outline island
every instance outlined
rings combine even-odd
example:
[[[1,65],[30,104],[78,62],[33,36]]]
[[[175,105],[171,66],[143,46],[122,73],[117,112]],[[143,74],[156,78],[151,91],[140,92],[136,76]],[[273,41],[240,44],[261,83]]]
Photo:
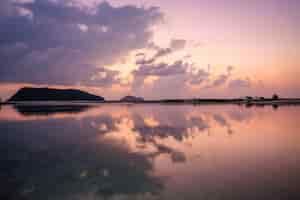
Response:
[[[107,100],[103,97],[88,93],[80,90],[74,89],[62,89],[44,88],[40,88],[24,87],[17,91],[11,98],[4,102],[0,102],[0,105],[12,104],[15,105],[25,105],[23,104],[34,106],[48,105],[53,106],[44,112],[49,112],[49,110],[56,112],[59,110],[69,110],[69,107],[64,107],[54,108],[52,107],[59,106],[66,106],[85,105],[95,105],[98,103],[114,104],[115,103],[149,104],[170,104],[174,105],[187,104],[197,105],[218,104],[226,104],[245,105],[246,107],[259,106],[272,106],[276,108],[279,106],[300,105],[300,98],[282,98],[275,94],[270,97],[255,97],[249,96],[237,98],[213,98],[171,99],[146,100],[142,97],[132,96],[126,96],[118,100]],[[24,112],[24,107],[20,109]],[[29,110],[26,108],[25,113]],[[35,110],[38,108],[34,108]]]
[[[17,91],[17,93],[12,96],[8,101],[9,102],[14,102],[35,101],[93,101],[102,102],[106,100],[103,97],[94,95],[80,90],[72,89],[60,89],[44,88],[40,88],[24,87]]]
[[[130,96],[127,96],[123,97],[121,100],[120,98],[120,102],[134,102],[132,103],[144,102],[145,101],[144,98],[140,97]]]

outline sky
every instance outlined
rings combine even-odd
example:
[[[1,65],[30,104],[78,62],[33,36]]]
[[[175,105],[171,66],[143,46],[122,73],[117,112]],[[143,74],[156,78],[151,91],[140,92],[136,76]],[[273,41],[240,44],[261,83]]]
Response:
[[[97,0],[0,0],[0,97],[4,100],[23,86],[63,88],[76,88],[100,95],[108,99],[118,99],[126,95],[142,96],[147,99],[176,98],[239,97],[248,95],[257,96],[271,96],[274,92],[285,97],[300,97],[300,55],[300,37],[300,1],[296,0],[191,0],[182,1],[176,0],[111,0],[107,1]]]

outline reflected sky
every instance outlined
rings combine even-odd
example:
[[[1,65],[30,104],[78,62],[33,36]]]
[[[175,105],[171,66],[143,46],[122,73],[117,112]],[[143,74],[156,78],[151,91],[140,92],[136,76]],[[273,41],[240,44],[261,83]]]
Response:
[[[1,163],[0,174],[0,186],[5,189],[0,192],[1,199],[151,199],[288,199],[299,197],[300,173],[300,145],[300,128],[298,120],[300,112],[300,107],[281,107],[277,109],[270,107],[258,107],[246,108],[242,106],[231,106],[153,105],[120,105],[116,104],[86,107],[35,107],[2,106],[0,112],[0,159]]]

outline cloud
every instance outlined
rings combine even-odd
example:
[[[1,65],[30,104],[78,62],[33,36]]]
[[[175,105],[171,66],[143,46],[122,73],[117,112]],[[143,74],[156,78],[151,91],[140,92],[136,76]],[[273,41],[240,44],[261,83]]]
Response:
[[[186,41],[182,39],[172,39],[170,43],[169,47],[165,48],[157,48],[157,52],[156,53],[153,57],[152,59],[155,60],[161,57],[166,56],[180,50],[184,49],[185,45],[186,45]]]
[[[109,79],[114,83],[117,72],[107,71],[108,77],[103,77],[104,66],[112,64],[121,58],[127,56],[131,51],[142,48],[147,46],[152,36],[151,26],[160,21],[164,16],[157,7],[144,8],[132,6],[113,7],[107,2],[100,3],[91,10],[86,10],[76,4],[72,4],[68,1],[38,0],[40,1],[22,1],[2,0],[0,3],[0,56],[1,63],[0,74],[0,82],[24,82],[38,84],[71,84],[82,83],[97,86],[108,85]],[[98,74],[102,74],[104,81],[94,76]]]
[[[209,83],[204,87],[209,88],[219,87],[225,85],[230,78],[231,78],[232,72],[234,69],[234,67],[232,66],[228,66],[226,70],[226,73],[225,74],[221,74],[217,76],[217,78],[210,83]]]
[[[146,59],[145,56],[146,55],[142,56],[138,56],[137,60],[136,60],[135,64],[140,65],[145,65],[150,64],[155,62],[155,58]],[[141,55],[144,53],[139,54]]]
[[[202,69],[200,69],[195,73],[191,73],[189,76],[191,77],[188,79],[188,83],[191,85],[197,85],[197,86],[208,80],[209,76],[210,78],[210,74],[209,72]]]
[[[172,40],[170,45],[171,49],[176,50],[180,50],[185,48],[186,44],[186,40],[180,39],[174,39]]]
[[[245,79],[239,79],[231,80],[228,85],[229,88],[247,88],[251,87],[252,84],[249,78]]]
[[[143,96],[148,95],[148,93],[153,94],[153,91],[163,91],[163,93],[160,93],[160,97],[168,98],[172,97],[177,98],[184,97],[190,89],[191,86],[195,87],[199,87],[208,81],[211,75],[208,71],[200,68],[195,68],[194,64],[192,63],[185,62],[181,60],[178,60],[169,64],[164,62],[141,65],[134,71],[132,73],[133,77],[133,81],[132,85],[133,93]],[[146,84],[146,81],[151,77],[151,84]]]
[[[181,61],[177,61],[172,64],[161,63],[157,64],[143,65],[139,66],[138,70],[136,70],[132,73],[136,76],[170,76],[178,74],[182,74],[185,73],[189,65],[188,64]]]
[[[140,64],[136,70],[132,72],[134,79],[133,84],[133,88],[134,92],[140,95],[145,93],[143,92],[147,90],[152,91],[164,91],[164,94],[168,94],[170,96],[175,96],[179,97],[182,93],[182,97],[190,91],[191,91],[191,88],[204,89],[216,88],[227,85],[228,81],[232,78],[233,66],[227,66],[225,73],[219,75],[213,80],[213,75],[210,71],[210,66],[206,71],[202,68],[196,67],[194,63],[191,63],[180,60],[178,60],[173,63],[169,63],[162,62],[158,63],[154,63],[156,57],[153,57],[151,62],[145,61]],[[155,77],[149,86],[144,84],[148,77]],[[136,55],[144,58],[146,54],[140,53]],[[170,86],[171,86],[177,89],[171,89]]]
[[[158,58],[171,54],[173,51],[171,48],[163,48],[159,49],[153,58],[155,60]]]
[[[193,95],[203,89],[220,87],[228,84],[229,87],[245,86],[249,84],[244,80],[232,80],[233,67],[228,67],[226,72],[215,77],[209,69],[195,68],[193,63],[188,62],[190,57],[189,52],[184,52],[184,58],[173,61],[165,61],[167,56],[176,56],[178,51],[183,51],[187,45],[186,39],[171,39],[166,47],[159,46],[152,41],[153,31],[152,27],[161,21],[164,16],[158,7],[148,7],[125,6],[115,7],[105,1],[93,5],[82,4],[78,1],[68,0],[37,0],[0,0],[0,58],[1,62],[0,73],[0,83],[23,83],[35,85],[74,85],[82,87],[87,86],[99,87],[103,91],[119,95],[129,91],[137,95],[146,95],[166,97],[184,97]],[[117,70],[110,69],[106,66],[115,66],[134,52],[138,52],[134,59],[137,68],[128,75],[128,80]],[[139,52],[144,48],[146,52]]]
[[[140,53],[136,54],[138,55],[136,62],[137,65],[141,65],[150,64],[154,63],[156,60],[162,57],[167,56],[177,51],[179,51],[185,48],[186,44],[186,40],[180,39],[172,39],[170,42],[169,47],[165,48],[162,48],[152,42],[148,44],[148,49],[153,49],[156,51],[154,55],[151,58],[147,59],[146,58],[146,54],[144,53]]]
[[[228,79],[228,75],[226,75],[222,74],[218,76],[218,78],[213,81],[211,85],[207,86],[210,87],[217,87],[222,85],[225,84]]]
[[[238,86],[236,85],[242,86],[241,80],[243,80],[243,86],[249,85],[246,80],[239,78],[234,79],[233,72],[235,68],[232,66],[227,66],[223,73],[217,75],[213,74],[210,66],[206,69],[200,67],[195,64],[181,60],[176,61],[172,63],[163,62],[139,65],[136,70],[132,72],[133,81],[131,87],[131,92],[137,95],[146,97],[147,98],[177,98],[196,97],[200,95],[209,96],[213,93],[225,89],[232,89],[233,85]],[[144,56],[144,54],[140,54],[138,55]]]

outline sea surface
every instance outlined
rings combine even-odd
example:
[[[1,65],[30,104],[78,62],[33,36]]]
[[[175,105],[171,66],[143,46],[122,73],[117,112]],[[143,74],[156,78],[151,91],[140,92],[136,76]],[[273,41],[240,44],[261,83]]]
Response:
[[[6,105],[0,107],[0,199],[7,200],[139,200],[232,200],[277,200],[300,199],[300,106],[272,107],[268,106],[247,108],[243,106],[231,105],[150,105],[118,104],[84,105],[60,105],[44,106],[30,105]]]

